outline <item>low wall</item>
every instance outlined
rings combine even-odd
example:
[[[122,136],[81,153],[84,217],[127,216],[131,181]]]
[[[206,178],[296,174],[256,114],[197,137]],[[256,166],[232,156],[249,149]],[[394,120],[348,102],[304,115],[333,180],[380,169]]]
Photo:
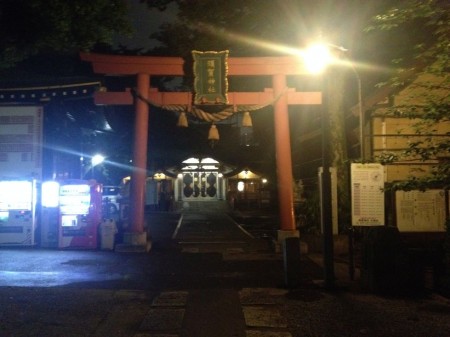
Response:
[[[300,241],[305,242],[308,248],[307,249],[309,253],[322,253],[323,249],[323,235],[301,234]],[[348,254],[348,235],[333,235],[334,243],[334,255],[344,255]]]

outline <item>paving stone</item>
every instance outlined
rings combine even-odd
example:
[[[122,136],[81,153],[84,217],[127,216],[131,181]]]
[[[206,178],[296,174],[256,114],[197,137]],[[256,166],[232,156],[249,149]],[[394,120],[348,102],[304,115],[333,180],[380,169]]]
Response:
[[[147,315],[141,324],[140,329],[145,331],[147,330],[161,332],[168,332],[181,329],[183,319],[185,311],[184,309],[154,308],[156,309],[150,309]]]
[[[233,253],[225,252],[223,255],[223,259],[226,261],[260,261],[275,260],[279,260],[281,259],[280,254],[264,253],[250,252],[252,253]]]
[[[139,333],[132,336],[134,337],[179,337],[179,335],[167,334],[153,333],[149,332],[151,333]]]
[[[258,330],[246,330],[246,337],[292,337],[292,334],[288,332],[265,331]]]
[[[149,293],[143,291],[137,290],[117,290],[119,291],[115,291],[114,296],[116,299],[131,300],[144,300],[149,299]]]
[[[245,322],[248,327],[264,327],[283,328],[287,327],[286,319],[281,315],[279,310],[277,307],[269,306],[246,306],[242,307],[245,319]]]
[[[200,251],[198,247],[183,247],[181,251],[183,253],[199,253]]]
[[[276,304],[281,303],[288,291],[284,289],[270,288],[243,288],[239,293],[240,300],[241,304],[246,305],[255,305]]]
[[[163,307],[170,306],[185,306],[187,302],[188,292],[186,291],[170,291],[168,292],[163,292],[153,300],[152,305],[152,306],[156,307],[159,306]]]
[[[244,253],[244,249],[243,248],[231,247],[233,248],[228,248],[226,249],[226,253],[233,254],[240,254]]]

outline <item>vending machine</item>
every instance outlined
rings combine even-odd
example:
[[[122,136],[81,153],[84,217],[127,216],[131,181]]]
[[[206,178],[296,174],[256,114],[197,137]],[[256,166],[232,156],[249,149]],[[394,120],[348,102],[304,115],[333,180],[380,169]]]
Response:
[[[97,248],[98,227],[102,219],[102,186],[94,181],[76,180],[65,181],[60,183],[59,192],[59,231],[58,248],[68,248],[93,249]]]
[[[35,244],[36,216],[36,209],[37,189],[35,180],[0,180],[0,245],[31,246]]]
[[[41,188],[41,206],[40,229],[40,247],[45,248],[58,248],[59,232],[59,192],[60,184],[55,181],[47,181],[42,183]]]

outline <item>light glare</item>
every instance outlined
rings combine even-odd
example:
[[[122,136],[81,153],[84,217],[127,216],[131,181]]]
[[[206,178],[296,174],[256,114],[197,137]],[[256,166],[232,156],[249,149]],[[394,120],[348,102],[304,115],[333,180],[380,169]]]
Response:
[[[58,182],[52,181],[49,181],[42,183],[42,206],[45,207],[58,207],[59,205],[59,188],[60,186]]]
[[[323,72],[327,65],[331,63],[332,58],[329,49],[326,45],[320,44],[315,44],[306,49],[304,53],[303,52],[303,57],[305,64],[306,69],[311,73],[315,73],[315,74]]]
[[[104,156],[103,156],[99,154],[92,156],[91,162],[92,166],[95,166],[101,163],[105,160]]]
[[[237,185],[237,188],[239,192],[243,192],[244,190],[244,186],[245,186],[243,181],[239,181]]]

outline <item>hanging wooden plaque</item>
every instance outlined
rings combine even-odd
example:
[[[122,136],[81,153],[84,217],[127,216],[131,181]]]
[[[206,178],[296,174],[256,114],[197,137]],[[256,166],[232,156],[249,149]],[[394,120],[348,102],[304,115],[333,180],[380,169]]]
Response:
[[[202,52],[193,50],[192,53],[194,62],[193,66],[194,78],[194,90],[195,88],[194,104],[228,104],[228,99],[227,95],[228,87],[228,82],[227,78],[228,66],[227,62],[229,52],[228,50],[219,52],[213,51]]]

